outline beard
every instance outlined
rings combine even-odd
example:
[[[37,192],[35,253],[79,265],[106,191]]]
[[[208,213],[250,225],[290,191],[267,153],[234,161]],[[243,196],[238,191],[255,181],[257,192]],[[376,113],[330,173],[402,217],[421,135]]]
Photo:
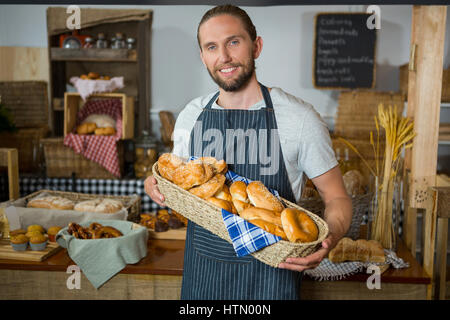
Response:
[[[226,65],[232,67],[242,67],[242,73],[238,75],[237,79],[232,80],[224,81],[216,74],[222,67],[216,69],[214,73],[211,72],[209,68],[207,68],[209,74],[213,80],[219,87],[228,92],[232,92],[237,91],[241,88],[248,83],[255,71],[255,61],[251,58],[245,65],[239,64],[232,64]]]

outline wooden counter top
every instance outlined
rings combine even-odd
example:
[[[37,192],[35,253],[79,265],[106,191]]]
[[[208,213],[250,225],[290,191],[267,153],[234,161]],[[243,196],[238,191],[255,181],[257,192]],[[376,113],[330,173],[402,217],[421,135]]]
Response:
[[[148,245],[148,255],[135,265],[128,265],[119,273],[128,274],[139,274],[170,275],[181,276],[183,271],[184,249],[185,242],[181,240],[149,240]],[[381,277],[381,282],[402,283],[427,284],[431,282],[430,278],[425,272],[421,266],[411,254],[402,241],[400,241],[397,255],[405,261],[410,263],[410,268],[398,269],[391,268],[384,272]],[[64,249],[42,262],[30,262],[15,260],[0,259],[0,269],[40,271],[59,271],[66,272],[68,266],[75,264],[68,255],[66,250]],[[345,278],[341,281],[350,281],[365,282],[370,275],[366,273],[359,273]],[[312,281],[306,275],[303,279],[307,281]]]

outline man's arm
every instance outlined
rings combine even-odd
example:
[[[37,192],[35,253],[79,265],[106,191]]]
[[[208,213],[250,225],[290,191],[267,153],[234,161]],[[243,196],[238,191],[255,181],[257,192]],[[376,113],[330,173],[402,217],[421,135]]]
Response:
[[[329,235],[322,243],[322,248],[307,257],[301,258],[288,258],[285,263],[281,263],[279,267],[297,271],[301,271],[318,266],[323,259],[327,256],[329,251],[336,246],[338,242],[345,234],[348,230],[350,226],[352,218],[352,202],[345,189],[340,168],[338,166],[317,177],[311,179],[318,190],[325,204],[324,218],[328,225],[329,229]]]

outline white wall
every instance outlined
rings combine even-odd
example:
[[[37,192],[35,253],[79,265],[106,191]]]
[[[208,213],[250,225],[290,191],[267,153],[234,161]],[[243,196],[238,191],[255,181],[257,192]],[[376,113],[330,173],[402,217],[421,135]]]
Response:
[[[313,19],[318,12],[349,11],[364,11],[366,6],[294,6],[242,7],[248,12],[264,42],[263,52],[256,63],[259,80],[266,85],[279,87],[313,104],[331,127],[336,110],[339,91],[315,89],[312,84],[312,69]],[[178,113],[186,103],[195,97],[211,92],[216,88],[200,61],[196,39],[197,25],[202,15],[210,6],[193,6],[88,6],[92,7],[125,8],[149,8],[154,10],[152,29],[151,107],[153,114],[152,119],[157,127],[156,112],[162,109],[168,109]],[[397,91],[399,86],[398,81],[398,67],[409,60],[409,47],[412,6],[380,6],[382,20],[377,43],[376,89]],[[46,5],[0,5],[0,46],[21,46],[46,47]],[[447,31],[444,56],[444,67],[449,67],[450,63],[449,36]],[[450,19],[447,19],[447,30],[450,30]],[[156,126],[154,133],[159,135],[159,130]]]

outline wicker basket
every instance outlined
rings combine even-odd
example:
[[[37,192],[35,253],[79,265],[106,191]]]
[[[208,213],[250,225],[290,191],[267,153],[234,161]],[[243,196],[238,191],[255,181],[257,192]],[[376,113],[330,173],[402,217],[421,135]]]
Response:
[[[34,172],[39,170],[44,160],[42,150],[40,146],[40,141],[48,135],[49,131],[48,127],[44,126],[43,127],[29,128],[21,128],[14,132],[4,132],[0,133],[0,147],[5,148],[14,148],[18,149],[19,168],[20,172]]]
[[[366,193],[367,194],[354,196],[352,197],[353,213],[351,224],[349,229],[345,236],[353,239],[354,240],[358,239],[360,235],[360,228],[364,218],[367,214],[369,210],[372,197],[372,194]],[[299,202],[300,206],[312,212],[323,219],[325,206],[323,202],[320,198],[302,198]]]
[[[48,126],[48,103],[47,82],[43,81],[7,81],[5,82],[0,82],[0,93],[2,104],[8,108],[11,112],[14,120],[15,125],[19,128],[28,127],[37,127]]]
[[[222,220],[221,209],[181,188],[160,176],[157,167],[157,162],[152,166],[153,175],[158,183],[158,188],[165,198],[165,204],[170,208],[178,212],[190,220],[206,229],[230,243],[232,243],[227,230]],[[304,257],[314,252],[321,246],[321,242],[327,237],[329,231],[326,223],[318,216],[284,199],[282,199],[286,206],[303,210],[314,220],[319,230],[319,235],[316,241],[308,243],[293,243],[283,240],[252,253],[255,258],[275,268],[289,257]]]
[[[47,193],[54,196],[58,196],[63,197],[70,200],[74,202],[79,202],[99,198],[105,198],[117,200],[120,200],[128,212],[128,216],[127,220],[137,222],[140,218],[141,204],[141,200],[140,196],[136,195],[126,196],[110,195],[88,194],[81,193],[60,191],[48,190],[40,190],[21,198],[27,201],[43,193]]]
[[[44,148],[45,161],[46,165],[46,173],[48,177],[71,177],[73,172],[77,176],[75,177],[85,179],[118,179],[113,174],[97,163],[85,158],[83,155],[75,153],[71,148],[64,145],[64,138],[50,138],[41,140]],[[118,149],[120,165],[120,170],[123,174],[124,162],[124,149],[122,141],[118,141]]]

